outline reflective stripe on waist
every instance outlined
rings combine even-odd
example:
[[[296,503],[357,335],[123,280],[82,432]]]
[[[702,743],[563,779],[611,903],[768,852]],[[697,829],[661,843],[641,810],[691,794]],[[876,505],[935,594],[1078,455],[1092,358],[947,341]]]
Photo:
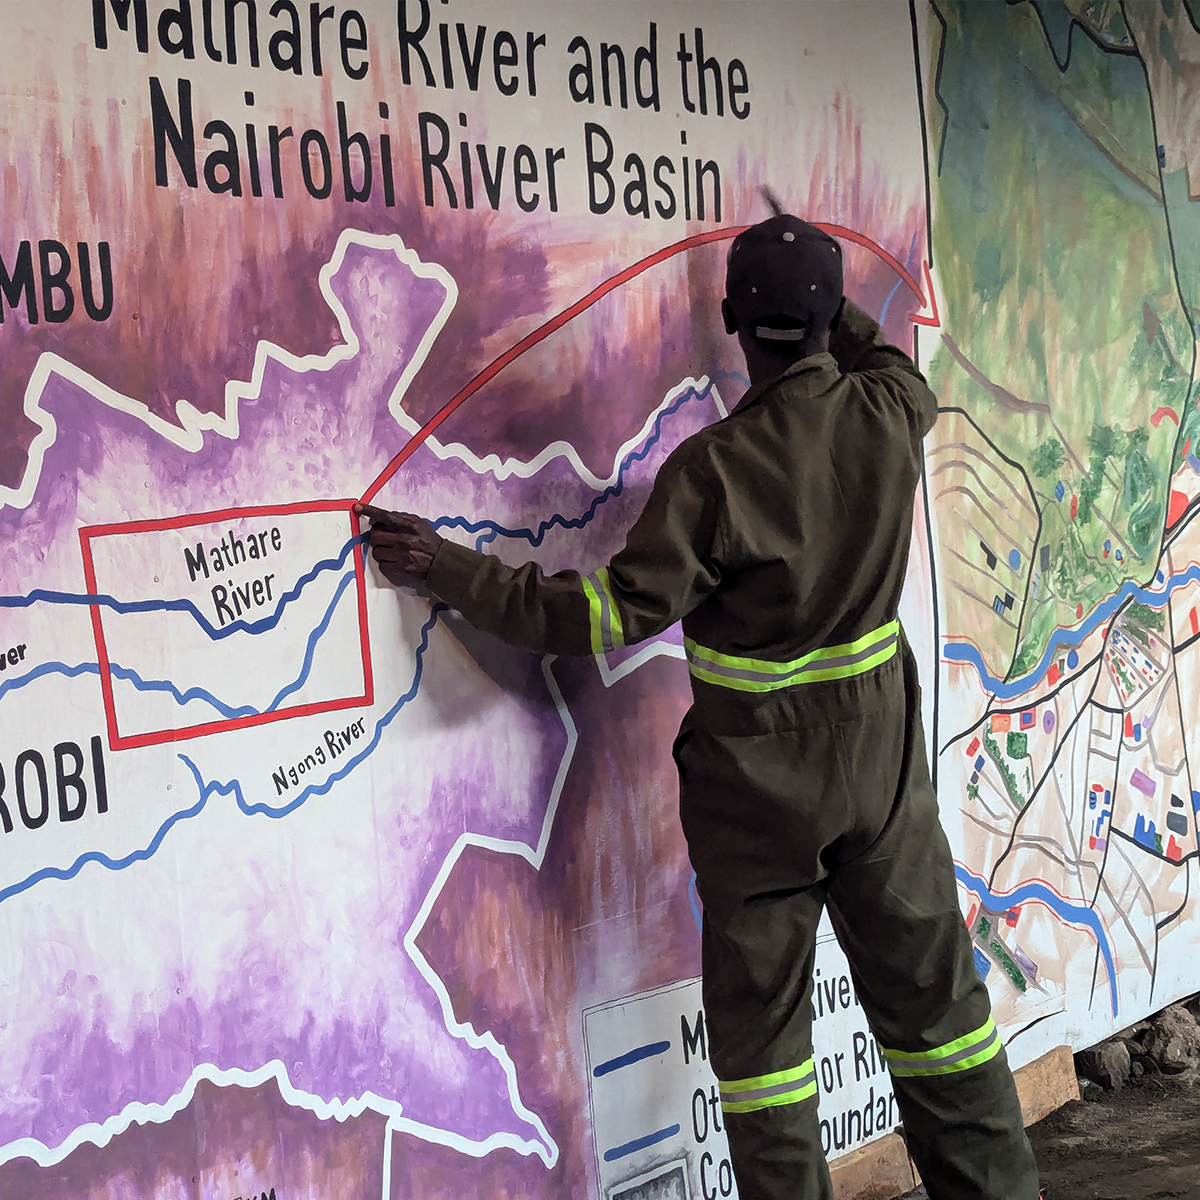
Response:
[[[850,643],[818,649],[790,662],[777,662],[723,654],[699,645],[690,638],[684,639],[690,674],[710,684],[746,692],[768,692],[808,683],[847,678],[862,674],[894,657],[897,651],[900,625],[897,618]]]

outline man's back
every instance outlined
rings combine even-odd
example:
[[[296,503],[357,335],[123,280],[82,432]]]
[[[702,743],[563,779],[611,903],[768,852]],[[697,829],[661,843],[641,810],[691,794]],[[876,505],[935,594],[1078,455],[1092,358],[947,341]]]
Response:
[[[898,643],[896,613],[908,557],[914,496],[921,470],[921,438],[936,418],[936,402],[910,358],[884,342],[877,324],[850,305],[827,353],[808,355],[767,383],[752,387],[730,416],[688,438],[663,465],[646,508],[598,584],[619,616],[625,641],[646,636],[660,626],[655,597],[681,592],[680,578],[690,576],[690,589],[672,615],[681,616],[697,702],[705,711],[815,681],[850,676],[888,658]]]
[[[729,417],[695,435],[683,452],[702,469],[719,496],[720,514],[714,552],[720,583],[684,620],[685,634],[696,643],[727,655],[792,662],[819,648],[851,643],[894,620],[907,561],[915,489],[920,476],[920,439],[925,430],[927,408],[917,406],[929,392],[913,367],[843,374],[833,354],[819,354],[800,361],[765,388],[753,388]]]

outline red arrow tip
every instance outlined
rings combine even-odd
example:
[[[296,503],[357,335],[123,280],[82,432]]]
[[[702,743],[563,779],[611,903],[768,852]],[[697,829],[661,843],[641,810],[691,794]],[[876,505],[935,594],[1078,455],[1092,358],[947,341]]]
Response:
[[[920,296],[922,303],[922,311],[910,314],[910,319],[915,324],[934,327],[940,327],[940,317],[929,264],[923,260],[922,265],[925,282],[925,294]],[[927,308],[931,311],[927,314],[923,311]]]

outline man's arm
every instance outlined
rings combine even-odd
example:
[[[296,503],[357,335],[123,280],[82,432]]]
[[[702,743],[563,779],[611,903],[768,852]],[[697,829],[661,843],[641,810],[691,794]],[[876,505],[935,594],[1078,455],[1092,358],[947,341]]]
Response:
[[[908,355],[886,341],[878,323],[847,298],[844,302],[838,327],[831,332],[829,348],[843,373],[864,373],[880,377],[901,400],[912,414],[920,436],[924,436],[937,420],[937,401],[922,375]]]
[[[497,558],[442,539],[422,519],[359,505],[360,511],[374,521],[370,540],[376,561],[391,581],[423,580],[431,591],[460,612],[472,625],[519,647],[557,654],[598,653],[652,637],[682,617],[716,586],[717,509],[714,495],[699,471],[677,452],[661,468],[646,506],[630,532],[626,545],[608,565],[585,577],[573,570],[547,575],[534,562],[511,568]]]

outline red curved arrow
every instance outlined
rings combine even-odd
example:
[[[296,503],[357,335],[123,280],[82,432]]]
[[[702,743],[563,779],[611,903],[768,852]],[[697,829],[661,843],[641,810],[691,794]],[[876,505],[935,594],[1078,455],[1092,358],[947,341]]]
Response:
[[[750,226],[740,225],[712,230],[690,236],[665,247],[623,269],[517,342],[477,374],[416,432],[373,481],[361,498],[364,503],[370,503],[410,456],[456,409],[517,358],[555,332],[606,295],[651,268],[685,251],[710,243],[732,239]],[[840,225],[815,222],[816,227],[836,237],[856,243],[871,251],[892,267],[918,299],[922,309],[932,306],[932,316],[909,315],[914,324],[937,325],[939,321],[928,264],[922,262],[930,298],[928,303],[918,283],[896,258],[867,236]]]

